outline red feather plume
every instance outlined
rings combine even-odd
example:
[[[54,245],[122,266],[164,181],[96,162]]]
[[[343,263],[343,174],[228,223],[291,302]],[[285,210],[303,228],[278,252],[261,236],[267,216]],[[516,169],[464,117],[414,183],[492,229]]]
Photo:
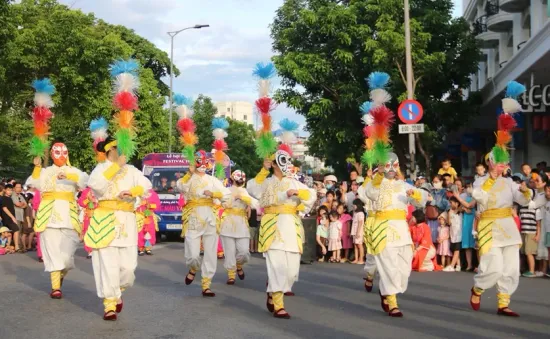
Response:
[[[499,116],[498,121],[498,130],[509,131],[516,127],[517,125],[516,121],[512,116],[508,114],[503,113]]]
[[[382,105],[377,107],[373,109],[369,112],[372,116],[374,119],[374,125],[382,125],[389,129],[395,121],[395,114],[388,108],[386,106]]]
[[[256,100],[255,105],[258,111],[262,113],[263,114],[267,114],[273,110],[275,109],[275,103],[271,98],[267,97],[263,97]]]
[[[117,109],[122,110],[127,110],[129,111],[138,109],[137,101],[137,97],[131,93],[129,92],[119,92],[114,96],[113,100],[113,104]]]
[[[287,144],[281,144],[278,146],[278,150],[285,151],[291,156],[292,156],[292,151],[289,145]]]
[[[180,119],[177,123],[177,127],[181,134],[182,133],[194,133],[196,129],[196,126],[193,120],[189,118],[182,118],[184,119]]]
[[[228,149],[228,146],[226,142],[222,139],[218,139],[213,142],[213,148],[217,151],[224,151]]]
[[[53,114],[48,107],[34,107],[33,109],[32,116],[35,121],[37,121],[48,122],[53,116]]]
[[[363,132],[364,136],[368,138],[372,136],[373,134],[373,126],[366,126],[363,128]]]

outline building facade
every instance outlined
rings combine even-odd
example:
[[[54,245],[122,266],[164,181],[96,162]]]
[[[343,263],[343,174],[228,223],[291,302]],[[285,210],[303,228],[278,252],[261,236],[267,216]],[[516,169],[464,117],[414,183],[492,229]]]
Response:
[[[478,160],[494,143],[494,132],[496,128],[496,119],[500,111],[501,100],[508,82],[514,80],[526,85],[527,92],[521,100],[524,107],[524,112],[516,116],[518,126],[514,134],[512,154],[512,167],[516,172],[523,162],[534,165],[538,162],[550,159],[550,70],[550,26],[548,0],[463,0],[464,18],[470,23],[482,50],[482,56],[477,73],[471,76],[471,87],[465,92],[466,96],[471,91],[479,91],[483,97],[482,115],[468,130],[454,136],[454,140],[450,140],[452,151],[462,157],[462,168],[468,170],[473,167],[472,162]]]
[[[244,122],[250,125],[254,125],[253,107],[252,103],[241,101],[237,101],[235,102],[217,102],[215,105],[217,109],[216,117],[224,117],[239,121]]]

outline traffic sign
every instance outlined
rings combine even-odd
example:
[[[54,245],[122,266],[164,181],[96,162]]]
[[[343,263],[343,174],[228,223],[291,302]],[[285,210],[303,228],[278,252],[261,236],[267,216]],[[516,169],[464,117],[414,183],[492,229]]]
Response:
[[[399,129],[399,134],[403,134],[420,133],[424,133],[424,124],[400,124],[398,125]]]
[[[418,101],[414,100],[404,100],[400,105],[398,109],[398,115],[401,121],[406,124],[415,124],[420,121],[423,115],[423,107]]]

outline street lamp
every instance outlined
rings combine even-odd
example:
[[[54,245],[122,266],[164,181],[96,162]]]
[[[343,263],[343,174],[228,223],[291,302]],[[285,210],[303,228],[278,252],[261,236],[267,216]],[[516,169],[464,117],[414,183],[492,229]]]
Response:
[[[197,24],[193,26],[181,29],[177,31],[167,32],[167,33],[171,38],[171,46],[170,69],[170,94],[169,98],[170,102],[169,113],[169,148],[168,152],[172,154],[172,128],[173,124],[172,120],[173,110],[173,65],[174,43],[174,37],[180,33],[186,30],[193,29],[198,29],[210,27],[208,24],[202,25]]]

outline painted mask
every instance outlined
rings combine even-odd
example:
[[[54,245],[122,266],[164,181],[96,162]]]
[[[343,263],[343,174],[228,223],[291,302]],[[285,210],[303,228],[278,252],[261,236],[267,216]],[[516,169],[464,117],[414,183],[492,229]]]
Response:
[[[386,178],[391,179],[395,178],[396,175],[399,170],[399,160],[396,154],[395,153],[391,153],[389,154],[389,158],[388,160],[384,166],[384,173]]]
[[[490,171],[495,170],[498,176],[502,176],[508,166],[508,164],[502,163],[498,163],[496,162],[492,151],[486,156],[486,160]]]
[[[196,170],[200,172],[205,173],[208,168],[208,161],[206,153],[204,150],[199,150],[195,155]]]
[[[65,144],[61,143],[56,143],[52,146],[50,154],[54,164],[59,167],[66,165],[68,160],[68,150]]]
[[[246,173],[240,170],[237,170],[233,172],[232,177],[232,178],[234,181],[238,186],[242,186],[246,180]]]
[[[292,177],[294,175],[293,171],[293,167],[290,154],[287,151],[283,150],[278,150],[275,154],[275,163],[279,168],[283,174],[283,175]]]

